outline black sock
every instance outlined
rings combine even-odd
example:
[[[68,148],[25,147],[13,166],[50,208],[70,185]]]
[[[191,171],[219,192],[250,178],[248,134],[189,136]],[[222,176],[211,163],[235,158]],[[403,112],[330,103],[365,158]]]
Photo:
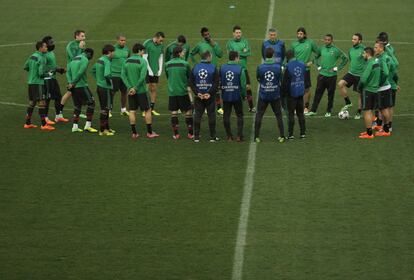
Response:
[[[33,113],[34,107],[29,106],[27,109],[26,118],[25,118],[27,126],[28,125],[32,124],[31,123],[31,118]]]
[[[178,129],[178,117],[176,116],[172,116],[171,119],[171,123],[174,135],[175,135],[179,134]]]
[[[305,108],[309,109],[309,107],[310,103],[308,102],[305,103]]]
[[[60,114],[64,113],[63,112],[63,109],[65,105],[61,104],[60,105]]]
[[[344,98],[346,105],[352,104],[351,103],[351,102],[349,98],[350,97],[346,97]]]
[[[133,134],[137,134],[136,127],[136,125],[135,124],[131,124],[131,129]]]
[[[384,124],[383,127],[384,131],[388,133],[389,131],[389,124]]]
[[[151,102],[150,105],[151,110],[154,110],[155,106],[155,103],[153,102]]]
[[[373,133],[372,130],[372,128],[367,128],[367,133],[370,137]]]
[[[41,120],[42,127],[43,126],[47,125],[46,124],[46,108],[39,108],[39,113]]]
[[[376,122],[378,126],[381,126],[383,123],[383,121],[379,118],[377,116]]]
[[[190,117],[186,117],[186,119],[185,119],[188,131],[189,134],[193,135],[193,118],[191,115]]]
[[[153,130],[152,132],[152,124],[147,124],[147,132],[150,134],[152,134]]]
[[[102,132],[106,129],[107,125],[106,122],[106,118],[105,114],[101,113],[100,116],[100,131]]]
[[[361,114],[362,110],[363,109],[358,109],[357,113],[358,111],[358,114]]]
[[[392,128],[392,124],[391,120],[388,124],[388,127],[391,128]]]

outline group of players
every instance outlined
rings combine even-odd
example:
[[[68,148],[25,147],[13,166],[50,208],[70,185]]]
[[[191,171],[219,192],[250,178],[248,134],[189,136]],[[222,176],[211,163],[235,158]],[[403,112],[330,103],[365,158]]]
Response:
[[[374,136],[391,136],[393,108],[398,87],[398,60],[385,32],[379,34],[374,48],[362,45],[362,36],[359,32],[352,36],[352,46],[347,55],[333,44],[333,35],[327,34],[324,38],[324,46],[318,47],[307,35],[305,28],[301,27],[297,29],[297,38],[287,50],[283,41],[278,39],[276,28],[268,29],[268,39],[262,43],[262,53],[263,63],[257,67],[256,78],[259,84],[257,110],[254,106],[250,77],[247,68],[247,60],[251,53],[248,40],[243,37],[241,27],[236,25],[233,29],[233,38],[227,42],[228,62],[218,67],[218,60],[224,53],[205,26],[201,30],[202,39],[192,50],[183,35],[178,36],[177,40],[168,45],[164,53],[164,32],[159,32],[142,44],[137,43],[128,49],[125,35],[118,35],[116,45],[106,44],[102,50],[102,55],[91,68],[97,84],[96,92],[100,106],[100,124],[99,131],[91,126],[95,108],[95,101],[88,84],[87,76],[89,64],[95,50],[86,47],[86,33],[82,30],[75,31],[73,41],[69,42],[66,48],[67,63],[66,68],[58,66],[54,52],[55,42],[50,35],[36,43],[36,51],[26,61],[24,69],[29,72],[28,79],[29,102],[24,128],[37,128],[31,121],[34,107],[38,106],[42,130],[53,131],[55,122],[70,122],[63,115],[63,107],[71,96],[74,104],[72,132],[98,132],[102,136],[111,136],[116,133],[109,125],[115,92],[121,91],[121,115],[129,116],[132,138],[138,138],[136,126],[136,111],[140,109],[145,120],[148,139],[160,136],[152,128],[152,116],[160,115],[155,109],[159,79],[164,69],[166,75],[169,100],[168,107],[171,113],[172,139],[179,139],[179,113],[184,115],[187,129],[186,136],[196,142],[200,142],[200,129],[203,112],[207,112],[211,143],[219,140],[216,134],[216,114],[222,114],[228,141],[243,142],[243,101],[247,99],[249,112],[256,113],[254,135],[254,140],[260,143],[260,128],[266,108],[270,105],[276,118],[279,130],[278,142],[294,138],[294,115],[297,114],[300,130],[300,138],[306,138],[305,116],[315,116],[325,89],[328,93],[328,103],[325,117],[331,117],[338,72],[350,61],[349,72],[337,83],[346,105],[341,110],[348,110],[352,105],[347,93],[347,88],[352,87],[359,95],[359,105],[355,118],[359,119],[363,109],[366,129],[359,137],[369,139],[374,138],[373,129],[379,130]],[[313,102],[310,108],[311,89],[310,67],[315,64],[319,73]],[[66,93],[62,96],[55,73],[66,74],[68,83]],[[230,119],[233,107],[237,118],[237,133],[235,138],[231,130]],[[49,104],[53,98],[57,117],[53,121],[48,118]],[[288,134],[285,138],[282,115],[282,108],[288,112]],[[79,128],[80,117],[87,118],[83,129]],[[377,110],[376,125],[373,126],[373,110]],[[84,116],[81,112],[83,105],[87,108]],[[193,62],[194,66],[190,68],[189,59]],[[198,63],[195,59],[197,55],[201,58]]]

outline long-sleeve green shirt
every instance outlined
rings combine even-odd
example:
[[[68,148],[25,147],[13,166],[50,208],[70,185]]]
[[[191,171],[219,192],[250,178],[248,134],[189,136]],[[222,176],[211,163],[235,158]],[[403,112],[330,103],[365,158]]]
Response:
[[[394,66],[392,63],[392,59],[385,53],[387,52],[383,52],[381,55],[377,56],[377,60],[378,59],[381,71],[380,84],[380,91],[382,87],[389,87],[389,89],[391,85],[389,81],[390,77],[390,71],[391,73],[392,69]]]
[[[38,51],[37,51],[31,55],[26,61],[24,65],[24,70],[28,71],[28,76],[27,83],[30,84],[44,85],[44,77],[46,73],[46,60],[44,54]]]
[[[190,57],[193,63],[196,63],[195,57],[198,53],[200,55],[205,52],[208,51],[211,53],[212,57],[211,63],[216,66],[218,65],[218,58],[221,58],[223,54],[222,50],[217,42],[215,42],[214,46],[211,46],[211,44],[204,40],[198,43],[192,50],[190,54]]]
[[[165,55],[165,62],[167,62],[173,58],[173,49],[179,45],[177,40],[168,45],[166,48]],[[188,60],[190,53],[190,45],[187,43],[186,43],[181,46],[183,48],[184,54],[184,60]]]
[[[108,89],[113,89],[112,85],[111,76],[112,78],[111,71],[111,61],[107,55],[103,55],[98,59],[93,68],[92,71],[97,82],[97,85],[103,88]]]
[[[226,47],[228,52],[232,51],[236,51],[239,53],[240,59],[240,63],[242,67],[247,68],[247,58],[252,55],[251,54],[251,50],[247,39],[243,38],[242,37],[239,41],[233,38],[228,41]]]
[[[357,76],[361,76],[364,71],[366,65],[366,61],[363,56],[363,54],[365,46],[361,44],[357,44],[359,45],[356,45],[351,48],[350,49],[348,53],[350,64],[348,72],[353,75]]]
[[[144,42],[145,52],[145,56],[148,62],[148,71],[150,76],[160,76],[161,74],[163,62],[163,58],[164,46],[163,44],[156,44],[153,39],[149,39]]]
[[[379,89],[380,77],[380,69],[379,60],[373,57],[369,59],[368,60],[365,69],[360,79],[359,86],[364,91],[368,91],[373,93],[377,93],[378,87]]]
[[[89,60],[88,59],[84,53],[83,53],[73,58],[73,59],[69,64],[67,69],[66,76],[69,84],[75,84],[75,88],[86,87],[88,86],[87,79],[87,69],[89,64]]]
[[[191,69],[189,63],[184,60],[180,58],[174,58],[167,62],[165,66],[165,70],[166,76],[168,80],[168,92],[169,96],[183,96],[188,94],[187,89],[188,85],[188,81],[190,77],[191,73]]]
[[[299,40],[292,42],[291,47],[291,48],[294,52],[296,59],[306,64],[311,61],[312,61],[312,53],[317,54],[318,52],[318,47],[314,41],[310,39],[302,39],[304,40]],[[306,66],[306,69],[309,69],[309,66]]]
[[[82,49],[79,47],[80,43],[80,41],[74,40],[70,42],[69,42],[66,47],[66,51],[67,63],[68,65],[72,60],[73,58],[83,53],[83,49]]]
[[[113,45],[115,49],[111,62],[111,66],[112,76],[115,77],[121,77],[121,73],[122,67],[127,58],[130,56],[130,51],[128,47],[126,46],[122,47],[118,44]]]
[[[144,58],[138,54],[134,54],[130,57],[129,57],[123,65],[121,73],[121,77],[124,83],[128,89],[134,88],[137,94],[145,94],[147,91],[146,79],[147,73],[147,64]]]
[[[343,51],[338,48],[332,44],[330,45],[326,45],[319,48],[318,52],[315,58],[315,62],[317,67],[321,67],[320,74],[327,77],[332,77],[337,75],[337,72],[344,68],[344,67],[348,61],[348,59]],[[341,63],[337,66],[337,61],[341,58]],[[336,72],[333,67],[338,67]]]

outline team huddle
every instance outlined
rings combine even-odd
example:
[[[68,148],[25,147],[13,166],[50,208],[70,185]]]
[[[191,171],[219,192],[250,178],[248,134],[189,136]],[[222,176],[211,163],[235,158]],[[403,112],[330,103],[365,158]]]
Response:
[[[116,45],[106,44],[102,49],[102,54],[90,68],[90,62],[94,55],[94,50],[86,47],[86,33],[82,30],[75,31],[73,40],[66,47],[67,68],[58,66],[54,52],[55,42],[50,35],[36,43],[36,51],[27,59],[24,68],[28,73],[28,85],[29,101],[24,128],[37,128],[31,121],[34,108],[38,106],[41,123],[40,130],[53,131],[55,122],[66,123],[70,121],[62,115],[65,104],[71,97],[74,105],[72,133],[84,132],[97,133],[101,136],[113,136],[116,132],[110,126],[115,94],[119,91],[121,99],[121,115],[128,117],[133,140],[139,137],[136,126],[136,114],[139,108],[146,123],[146,136],[153,139],[159,136],[152,128],[153,116],[161,115],[155,110],[159,78],[164,71],[167,79],[168,108],[171,113],[172,138],[176,140],[181,138],[179,127],[179,114],[184,116],[186,128],[186,137],[196,142],[200,142],[200,130],[203,114],[207,112],[210,142],[219,141],[216,132],[216,114],[223,115],[223,123],[228,141],[244,142],[244,125],[243,102],[247,101],[249,113],[255,113],[254,142],[260,142],[260,130],[266,109],[270,105],[277,122],[279,133],[278,142],[294,139],[295,114],[298,118],[300,138],[306,138],[305,116],[315,116],[325,89],[329,95],[325,117],[331,117],[337,81],[337,73],[349,63],[348,73],[337,84],[345,103],[339,114],[346,113],[353,106],[347,93],[347,88],[351,87],[360,97],[355,119],[360,119],[363,112],[366,129],[358,138],[371,139],[375,136],[390,136],[392,131],[393,110],[398,86],[398,60],[385,32],[379,34],[374,47],[365,47],[362,43],[362,35],[356,32],[352,37],[352,46],[347,55],[333,44],[333,35],[327,34],[324,38],[324,46],[318,47],[307,35],[305,28],[301,27],[297,29],[297,40],[292,43],[290,48],[286,48],[285,43],[277,38],[277,32],[275,28],[268,29],[268,39],[262,43],[262,52],[263,63],[256,68],[256,79],[259,83],[256,109],[254,105],[250,76],[246,65],[251,52],[248,40],[243,37],[240,26],[234,26],[233,37],[227,43],[228,62],[218,66],[218,59],[224,55],[220,45],[211,37],[208,27],[201,28],[202,39],[192,50],[187,42],[185,36],[181,35],[164,49],[165,33],[159,32],[143,43],[135,43],[131,49],[126,45],[126,37],[118,34]],[[94,96],[89,88],[87,76],[91,72],[97,83],[96,94],[99,101],[99,129],[92,128],[92,124],[96,106]],[[316,66],[318,73],[315,95],[310,107],[311,85],[310,68]],[[62,96],[56,73],[66,74],[67,82],[66,93]],[[233,107],[237,118],[237,134],[233,135],[230,122]],[[54,100],[56,114],[54,121],[48,119],[50,100]],[[282,110],[286,111],[288,116],[288,135],[285,135]],[[82,130],[78,125],[81,118],[87,119]]]

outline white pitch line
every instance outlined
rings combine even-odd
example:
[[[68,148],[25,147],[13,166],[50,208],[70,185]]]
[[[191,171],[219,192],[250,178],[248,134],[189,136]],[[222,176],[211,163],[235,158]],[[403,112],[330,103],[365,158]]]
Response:
[[[257,145],[254,141],[254,125],[255,121],[253,119],[252,126],[252,130],[251,141],[249,145],[249,149],[247,162],[246,173],[244,181],[244,187],[243,194],[240,211],[240,215],[234,256],[232,276],[232,280],[242,280],[244,257],[244,250],[245,250],[249,216],[251,200],[253,190],[254,182],[255,165],[256,157]],[[269,5],[267,23],[265,34],[265,38],[268,29],[272,27],[274,14],[275,0],[270,0]]]
[[[0,101],[0,105],[14,106],[21,107],[26,107],[29,105],[27,104],[23,104],[12,102]],[[414,114],[412,113],[403,113],[399,114],[394,114],[394,117],[414,117]],[[307,119],[315,119],[326,118],[322,115],[318,116],[307,117]],[[255,114],[250,115],[244,116],[244,118],[255,118]],[[267,116],[263,116],[263,118],[276,118],[272,115],[265,115]],[[160,114],[160,116],[165,117],[169,117],[172,115],[168,114]],[[73,111],[73,109],[71,108],[64,108],[64,111]],[[330,118],[337,118],[337,116],[333,116]],[[283,118],[287,118],[284,114]]]

